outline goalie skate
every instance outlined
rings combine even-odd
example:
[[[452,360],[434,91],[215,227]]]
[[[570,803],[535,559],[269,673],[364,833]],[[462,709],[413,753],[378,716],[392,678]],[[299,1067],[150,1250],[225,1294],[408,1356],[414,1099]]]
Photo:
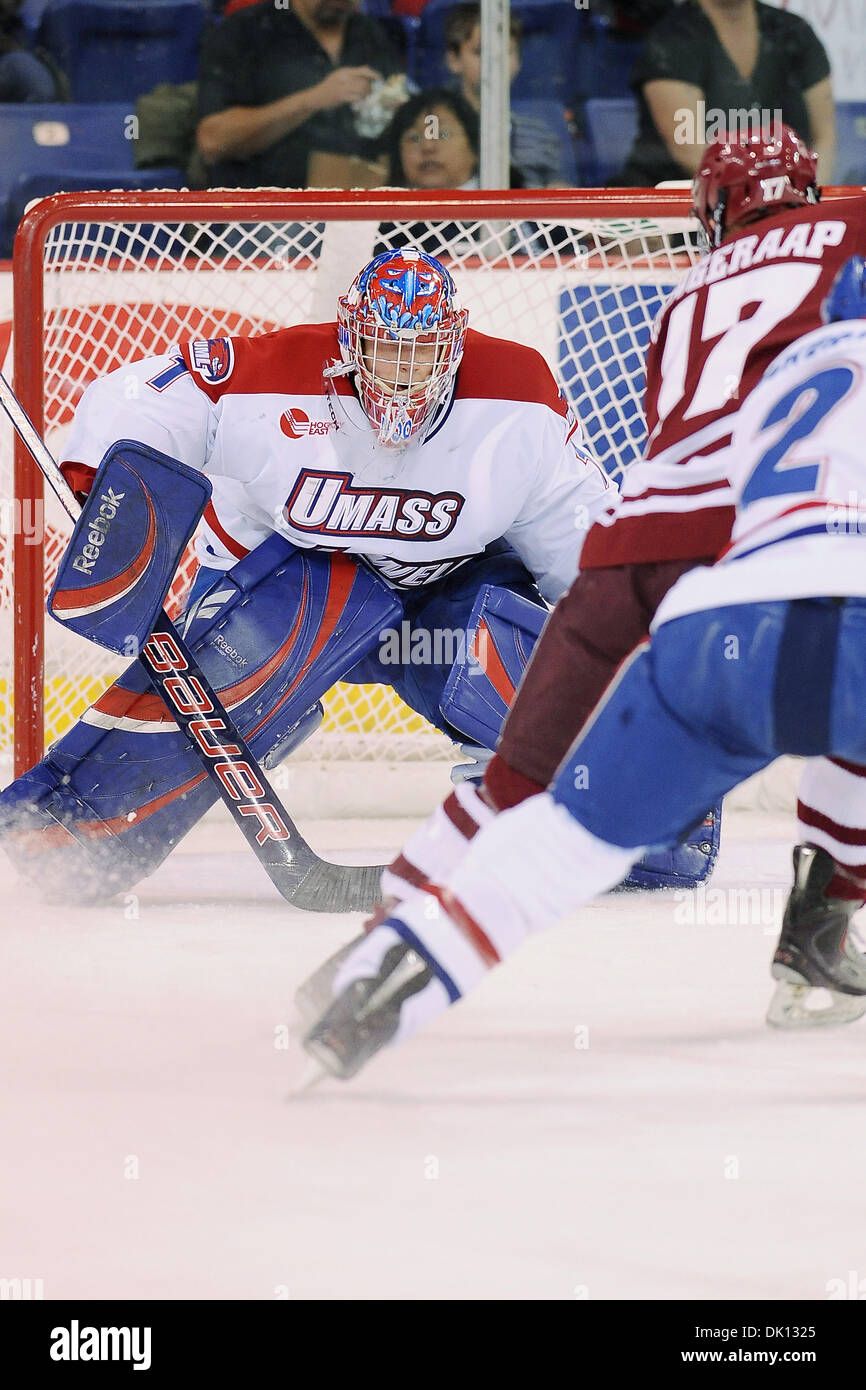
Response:
[[[834,861],[826,851],[812,846],[797,846],[794,851],[794,884],[786,908],[781,935],[773,958],[772,977],[778,982],[767,1013],[768,1025],[782,1029],[837,1026],[855,1021],[866,1012],[866,957],[853,940],[849,930],[852,916],[859,906],[858,902],[827,897],[825,891],[835,871]]]

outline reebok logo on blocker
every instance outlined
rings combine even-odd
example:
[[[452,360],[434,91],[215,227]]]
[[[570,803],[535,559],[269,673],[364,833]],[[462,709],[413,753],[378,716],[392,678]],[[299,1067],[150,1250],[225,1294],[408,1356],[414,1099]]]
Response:
[[[110,486],[107,492],[101,496],[98,514],[92,519],[87,535],[87,539],[80,554],[74,558],[72,569],[87,575],[91,574],[99,557],[101,548],[105,541],[112,522],[126,493],[117,493]]]

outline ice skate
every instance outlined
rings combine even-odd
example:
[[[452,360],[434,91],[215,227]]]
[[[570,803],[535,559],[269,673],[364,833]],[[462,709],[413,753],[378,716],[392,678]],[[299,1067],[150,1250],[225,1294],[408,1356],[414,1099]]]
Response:
[[[420,955],[402,942],[398,942],[387,950],[375,975],[355,980],[341,992],[307,1033],[303,1044],[308,1054],[330,1074],[340,1079],[350,1079],[395,1036],[400,1023],[401,1009],[406,1001],[426,988],[433,977],[431,967]]]
[[[324,961],[298,988],[294,997],[294,1004],[301,1034],[305,1033],[333,1002],[333,983],[340,966],[350,953],[363,938],[358,936],[347,943]]]
[[[773,1027],[787,1029],[846,1024],[859,1018],[866,1010],[866,957],[849,934],[850,920],[860,905],[855,901],[828,897],[825,891],[835,871],[834,859],[821,848],[802,844],[794,849],[794,884],[787,903],[782,930],[773,959],[772,976],[778,983],[767,1014],[767,1022]],[[829,995],[830,1004],[822,1007],[822,997]]]

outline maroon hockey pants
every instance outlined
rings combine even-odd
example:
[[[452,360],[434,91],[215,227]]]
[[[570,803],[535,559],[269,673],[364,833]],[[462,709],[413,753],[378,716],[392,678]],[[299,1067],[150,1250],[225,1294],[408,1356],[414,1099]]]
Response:
[[[534,650],[505,723],[495,755],[483,780],[487,797],[496,809],[503,810],[544,789],[623,660],[646,637],[650,622],[664,595],[681,575],[706,559],[654,562],[583,571],[556,606]]]

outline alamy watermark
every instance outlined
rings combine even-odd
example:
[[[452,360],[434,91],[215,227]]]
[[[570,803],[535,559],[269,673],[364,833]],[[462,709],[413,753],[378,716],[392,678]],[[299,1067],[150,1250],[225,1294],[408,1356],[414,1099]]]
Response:
[[[22,536],[26,545],[37,545],[43,542],[45,527],[45,514],[44,503],[40,500],[14,498],[0,500],[0,536],[10,538]]]
[[[678,925],[695,926],[761,926],[766,934],[776,933],[780,928],[788,893],[780,887],[715,888],[700,884],[695,889],[677,890],[675,894],[674,920]]]
[[[0,1278],[0,1301],[35,1301],[44,1299],[44,1282],[42,1278],[24,1278],[17,1277],[13,1278]]]
[[[853,490],[848,493],[847,502],[827,502],[826,531],[831,535],[866,535],[866,497]]]
[[[849,1270],[845,1278],[839,1277],[831,1278],[826,1281],[825,1288],[826,1298],[831,1301],[842,1300],[862,1301],[866,1300],[866,1278],[861,1277],[858,1270]]]
[[[130,1326],[82,1326],[76,1318],[67,1326],[56,1326],[51,1330],[50,1358],[54,1361],[94,1361],[131,1362],[134,1371],[150,1369],[152,1331],[150,1327]]]
[[[782,109],[732,108],[725,110],[707,106],[705,101],[699,100],[694,108],[679,108],[675,113],[673,138],[676,144],[702,147],[723,138],[739,142],[781,126],[783,122]]]
[[[404,619],[398,627],[382,629],[379,634],[380,642],[378,652],[379,661],[385,666],[453,666],[458,663],[466,667],[470,675],[485,674],[489,641],[486,628],[482,626],[474,633],[463,628],[414,628],[409,620]]]

